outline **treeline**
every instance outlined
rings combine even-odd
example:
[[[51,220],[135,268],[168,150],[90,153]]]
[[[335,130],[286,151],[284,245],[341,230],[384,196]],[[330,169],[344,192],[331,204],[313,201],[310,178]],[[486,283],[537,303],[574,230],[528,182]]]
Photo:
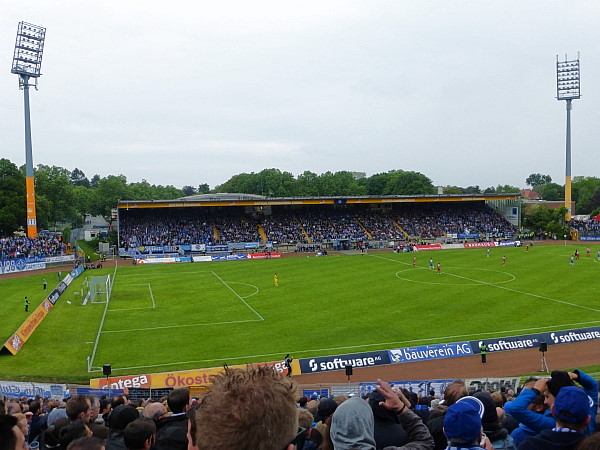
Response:
[[[38,165],[35,171],[35,184],[38,228],[45,229],[67,225],[78,227],[82,225],[85,214],[100,215],[108,218],[119,200],[156,200],[173,199],[191,195],[225,192],[255,194],[276,197],[311,196],[403,195],[435,194],[439,191],[428,177],[418,172],[397,170],[376,174],[368,177],[362,172],[341,171],[318,174],[307,171],[295,177],[292,173],[273,169],[266,169],[256,173],[243,173],[234,176],[226,182],[211,189],[206,183],[195,186],[184,186],[180,189],[173,186],[152,185],[145,180],[129,184],[125,175],[94,176],[89,178],[79,169],[70,170],[55,166]],[[25,168],[17,166],[7,159],[0,159],[0,236],[5,236],[24,227],[26,220]],[[573,182],[573,200],[577,202],[578,214],[589,213],[600,206],[600,179],[589,177],[574,177]],[[472,194],[518,192],[519,188],[507,184],[482,189],[478,186],[444,186],[444,194]],[[534,174],[525,180],[546,199],[552,200],[562,192],[553,185],[549,176]]]

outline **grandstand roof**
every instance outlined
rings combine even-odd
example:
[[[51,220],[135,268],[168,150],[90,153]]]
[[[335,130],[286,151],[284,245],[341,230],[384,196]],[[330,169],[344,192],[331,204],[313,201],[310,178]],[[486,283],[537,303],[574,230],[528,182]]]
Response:
[[[458,194],[436,195],[400,195],[378,196],[347,196],[325,197],[268,197],[259,195],[238,193],[223,193],[196,195],[170,200],[119,200],[118,209],[157,208],[195,207],[228,206],[275,206],[300,205],[369,204],[404,203],[462,202],[517,200],[521,198],[521,192],[490,194]]]

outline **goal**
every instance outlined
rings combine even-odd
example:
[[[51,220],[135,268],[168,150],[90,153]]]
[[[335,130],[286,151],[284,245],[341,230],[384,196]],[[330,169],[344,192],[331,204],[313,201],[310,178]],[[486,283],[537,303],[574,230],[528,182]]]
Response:
[[[86,277],[81,289],[81,297],[83,300],[83,305],[90,303],[106,303],[109,301],[112,287],[110,274],[102,276]]]

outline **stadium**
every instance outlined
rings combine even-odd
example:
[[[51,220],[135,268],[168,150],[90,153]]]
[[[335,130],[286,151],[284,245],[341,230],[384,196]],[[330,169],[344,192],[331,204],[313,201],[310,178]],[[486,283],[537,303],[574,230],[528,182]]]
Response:
[[[556,59],[557,100],[567,100],[566,185],[553,184],[550,175],[530,174],[525,191],[506,184],[493,187],[438,185],[419,172],[392,169],[384,174],[348,171],[294,174],[276,169],[239,174],[212,190],[194,172],[224,173],[238,167],[233,148],[269,154],[286,153],[289,161],[322,151],[319,145],[297,144],[289,136],[272,143],[268,131],[257,149],[239,118],[224,126],[229,143],[203,136],[204,131],[157,127],[132,144],[98,145],[92,157],[99,168],[109,159],[150,176],[155,166],[179,182],[193,172],[198,187],[155,186],[146,181],[128,184],[124,175],[88,178],[78,167],[71,171],[52,165],[33,166],[29,90],[38,87],[46,28],[26,22],[19,22],[11,72],[18,77],[25,103],[25,163],[21,168],[4,157],[0,162],[0,286],[3,312],[0,333],[0,447],[74,450],[153,449],[343,449],[410,448],[418,450],[528,450],[568,440],[570,450],[597,448],[600,311],[596,295],[600,263],[600,178],[571,176],[571,101],[579,98],[579,59]],[[460,168],[474,178],[502,170],[509,158],[487,138],[461,154],[448,140],[445,163],[432,155],[416,161],[429,148],[413,142],[401,160],[415,159],[415,166],[443,165],[444,177]],[[386,161],[391,153],[375,154],[376,139],[366,149],[337,151],[333,166],[354,162],[371,170],[370,159]],[[85,128],[86,142],[69,161],[81,159],[94,134],[110,134],[112,127],[65,120],[75,135]],[[130,116],[179,116],[170,111],[132,102]],[[348,122],[343,132],[356,131],[354,146],[362,141],[360,126],[380,131],[392,127],[382,122],[368,124],[364,113],[359,127]],[[265,121],[256,97],[244,113],[244,120]],[[221,121],[227,107],[215,108],[198,122]],[[426,128],[443,139],[465,125],[457,121],[451,133]],[[174,141],[167,146],[152,141],[161,133]],[[207,143],[223,153],[196,152]],[[297,118],[283,113],[278,120],[296,124]],[[156,105],[170,97],[156,89]],[[185,133],[194,144],[187,148],[179,138]],[[385,102],[376,101],[365,110],[378,110]],[[318,116],[319,105],[311,105],[310,118]],[[334,134],[329,121],[320,134]],[[415,134],[392,147],[402,147],[420,133]],[[493,124],[492,106],[484,119]],[[219,158],[225,166],[209,165]]]

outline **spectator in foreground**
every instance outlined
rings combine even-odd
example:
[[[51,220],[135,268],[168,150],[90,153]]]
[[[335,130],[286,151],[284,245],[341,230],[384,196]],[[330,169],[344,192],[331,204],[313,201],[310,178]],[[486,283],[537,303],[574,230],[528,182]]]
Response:
[[[12,416],[2,414],[4,415],[0,415],[0,444],[4,450],[27,450],[28,447],[25,441],[25,437],[19,428],[17,418]]]
[[[153,421],[140,419],[137,419],[127,425],[124,431],[124,443],[127,450],[148,450],[154,447],[156,440],[156,427]]]
[[[245,369],[236,369],[226,368],[224,372],[213,377],[211,389],[202,400],[196,412],[196,444],[199,450],[226,450],[242,448],[261,450],[293,450],[296,439],[303,440],[304,431],[299,432],[296,409],[297,385],[292,378],[279,375],[271,367],[263,366],[257,367],[251,366]]]
[[[551,373],[551,378],[542,378],[537,381],[532,389],[523,389],[519,396],[512,402],[508,402],[505,406],[505,411],[534,432],[541,433],[542,431],[554,428],[556,423],[555,417],[546,415],[538,414],[528,409],[529,404],[541,393],[545,398],[544,402],[550,410],[554,402],[555,398],[564,387],[574,386],[574,381],[581,385],[587,395],[593,400],[589,407],[589,414],[591,419],[585,430],[585,434],[592,434],[596,428],[596,424],[595,420],[598,407],[598,382],[590,376],[579,370],[572,372],[568,372],[556,370]]]
[[[519,450],[571,450],[576,448],[577,446],[585,437],[584,431],[590,422],[590,416],[589,412],[592,401],[586,393],[580,388],[572,386],[562,388],[555,399],[551,411],[556,420],[556,425],[553,429],[543,430],[539,435],[526,438],[519,446]]]
[[[374,417],[372,409],[366,401],[357,397],[352,397],[340,405],[333,414],[331,422],[331,439],[335,449],[361,449],[366,450],[375,449],[377,444],[374,435]],[[419,416],[410,409],[411,403],[401,392],[395,393],[388,383],[378,380],[379,386],[375,388],[383,400],[379,402],[379,406],[386,408],[398,415],[399,420],[408,435],[408,442],[403,446],[387,446],[389,450],[407,449],[418,450],[432,450],[434,446],[433,440],[427,428],[422,422]]]
[[[472,395],[481,401],[484,406],[484,411],[482,419],[482,425],[483,431],[490,441],[493,447],[498,450],[513,450],[516,448],[513,441],[512,437],[508,434],[508,430],[502,427],[499,419],[494,401],[489,393],[485,392],[477,392]]]
[[[186,413],[189,409],[190,396],[188,388],[177,388],[170,393],[167,399],[167,403],[169,408],[173,414],[162,418],[157,421],[156,428],[157,428],[156,445],[157,450],[187,450],[188,446],[187,431],[188,433],[188,421]]]
[[[483,434],[481,418],[484,412],[484,407],[479,400],[473,397],[465,397],[449,407],[444,417],[444,432],[448,440],[447,450],[462,449],[469,449],[473,450],[484,449],[492,450],[493,448],[489,440]]]
[[[451,383],[446,387],[441,405],[432,411],[426,425],[434,439],[435,445],[435,450],[442,450],[446,448],[447,444],[447,440],[443,430],[444,416],[446,408],[457,402],[462,397],[468,396],[468,391],[464,382],[464,381],[459,380]]]
[[[105,450],[105,446],[103,440],[95,437],[83,437],[77,439],[70,443],[66,450]]]

